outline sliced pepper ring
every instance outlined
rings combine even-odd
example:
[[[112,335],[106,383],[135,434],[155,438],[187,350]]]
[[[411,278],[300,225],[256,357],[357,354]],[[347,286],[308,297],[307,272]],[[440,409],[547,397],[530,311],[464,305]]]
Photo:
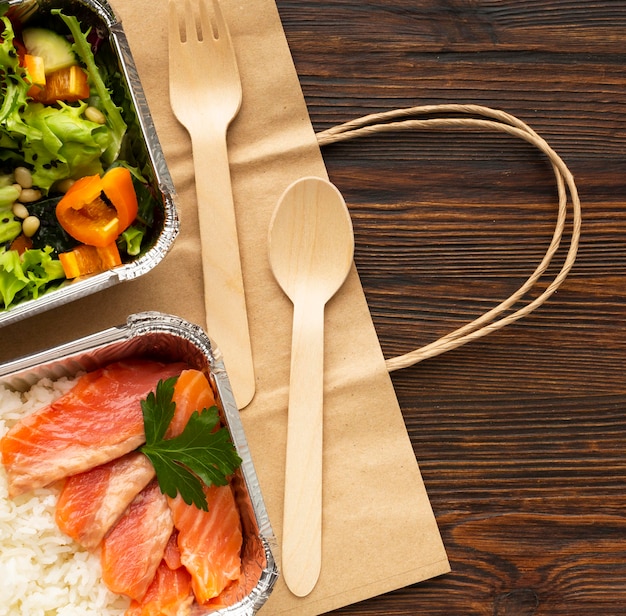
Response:
[[[102,178],[102,190],[111,204],[115,207],[119,221],[118,235],[127,229],[133,222],[136,218],[138,213],[138,202],[130,171],[126,167],[113,167],[106,172]]]
[[[77,180],[58,203],[56,209],[56,216],[62,227],[75,239],[84,244],[99,247],[105,247],[112,243],[136,218],[138,207],[131,175],[127,168],[116,167],[109,170],[102,178],[98,175],[87,176]]]

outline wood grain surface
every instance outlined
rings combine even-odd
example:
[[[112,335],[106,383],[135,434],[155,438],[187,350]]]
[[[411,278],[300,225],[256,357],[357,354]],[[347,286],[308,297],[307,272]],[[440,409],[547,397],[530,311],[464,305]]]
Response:
[[[626,348],[626,5],[623,1],[541,0],[276,0],[315,129],[319,131],[368,113],[425,104],[474,103],[502,109],[525,121],[549,142],[574,173],[583,206],[582,240],[574,269],[554,297],[524,320],[461,348],[392,374],[392,378],[453,569],[451,574],[337,611],[341,615],[531,616],[623,615],[626,603],[626,436],[624,360]],[[499,134],[414,132],[379,135],[323,148],[330,177],[343,193],[353,217],[358,268],[385,356],[390,358],[427,344],[499,303],[521,284],[541,259],[549,243],[557,213],[554,177],[543,155],[524,142]],[[564,245],[549,272],[556,273],[566,252]]]

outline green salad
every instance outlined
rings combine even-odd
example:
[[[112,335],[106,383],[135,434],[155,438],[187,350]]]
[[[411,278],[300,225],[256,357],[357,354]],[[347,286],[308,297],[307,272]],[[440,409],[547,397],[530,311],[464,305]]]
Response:
[[[155,200],[131,153],[125,150],[129,130],[125,112],[129,106],[118,70],[112,63],[99,62],[98,50],[103,41],[89,29],[84,32],[77,18],[53,9],[49,27],[30,27],[12,22],[6,11],[0,21],[0,312],[24,301],[34,299],[68,279],[105,270],[130,260],[140,253],[154,219]],[[108,175],[112,169],[123,167],[125,172]]]

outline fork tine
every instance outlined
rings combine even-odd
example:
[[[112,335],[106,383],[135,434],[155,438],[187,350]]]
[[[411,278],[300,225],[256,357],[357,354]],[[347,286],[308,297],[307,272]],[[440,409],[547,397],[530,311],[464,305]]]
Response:
[[[169,11],[168,22],[169,30],[168,37],[170,52],[171,53],[174,47],[175,42],[177,46],[181,40],[181,23],[178,11],[176,7],[176,0],[169,0]]]
[[[206,38],[218,38],[221,33],[219,25],[219,20],[220,14],[219,7],[216,2],[212,1],[213,7],[213,15],[218,23],[216,27],[216,31],[214,31],[214,27],[208,9],[206,0],[199,0],[198,4],[199,6],[200,28],[201,28],[202,40],[206,40]]]
[[[216,24],[217,34],[220,37],[225,37],[230,39],[230,34],[229,29],[227,26],[218,0],[211,0],[214,7]]]
[[[213,37],[215,40],[223,39],[225,43],[232,44],[231,41],[230,31],[228,27],[220,6],[219,0],[199,0],[203,32],[205,32],[205,26]],[[212,5],[212,9],[213,20],[211,20],[208,14],[208,2]]]
[[[169,32],[170,42],[174,42],[178,45],[183,44],[189,41],[198,40],[198,28],[196,19],[197,11],[191,0],[184,0],[181,4],[180,0],[169,0]],[[204,32],[205,28],[205,23],[202,15],[204,6],[204,2],[200,1],[198,4],[200,13],[200,27]],[[209,20],[208,31],[211,32],[211,26]],[[176,6],[182,4],[182,9]]]

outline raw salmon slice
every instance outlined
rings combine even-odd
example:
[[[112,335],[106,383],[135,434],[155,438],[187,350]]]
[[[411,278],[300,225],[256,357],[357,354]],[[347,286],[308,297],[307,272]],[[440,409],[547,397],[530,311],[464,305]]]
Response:
[[[121,456],[137,448],[145,440],[140,400],[155,389],[159,380],[178,375],[186,366],[180,363],[165,364],[146,360],[124,360],[86,374],[77,383],[73,389],[50,405],[22,419],[0,440],[0,450],[9,481],[9,496],[13,497],[36,488],[45,486],[57,480],[89,469]]]
[[[117,459],[84,472],[67,478],[59,496],[55,513],[56,523],[60,530],[89,550],[96,547],[142,489],[146,487],[155,476],[154,468],[146,456],[138,452],[132,452]]]
[[[155,479],[135,498],[122,517],[103,540],[101,544],[102,580],[112,592],[125,595],[138,601],[143,598],[154,578],[173,530],[172,516],[165,498],[161,492]]]
[[[242,533],[240,515],[230,486],[204,487],[209,510],[206,512],[184,502],[180,496],[168,500],[173,516],[175,527],[178,531],[178,544],[181,562],[191,575],[193,591],[199,603],[203,603],[221,593],[223,589],[241,575],[241,564]],[[183,428],[192,412],[215,405],[212,389],[203,373],[195,370],[187,370],[182,372],[175,386],[173,398],[176,408],[170,436],[176,436]]]
[[[204,487],[208,505],[208,511],[203,511],[192,505],[187,505],[180,496],[167,499],[173,515],[174,524],[178,532],[178,543],[181,555],[181,561],[192,577],[192,588],[199,603],[204,603],[217,596],[230,584],[241,576],[241,561],[242,533],[240,517],[231,487],[227,486]]]
[[[175,528],[170,537],[164,553],[163,560],[170,569],[174,570],[183,567],[180,556],[180,551],[178,547],[178,532]]]
[[[176,404],[175,412],[171,422],[165,435],[167,439],[172,438],[181,434],[194,411],[201,411],[216,405],[214,394],[206,376],[200,371],[194,369],[182,370],[174,388],[173,400]]]
[[[133,600],[124,616],[187,616],[194,599],[191,589],[191,577],[185,568],[170,569],[164,559],[159,565],[154,578],[141,602]]]

